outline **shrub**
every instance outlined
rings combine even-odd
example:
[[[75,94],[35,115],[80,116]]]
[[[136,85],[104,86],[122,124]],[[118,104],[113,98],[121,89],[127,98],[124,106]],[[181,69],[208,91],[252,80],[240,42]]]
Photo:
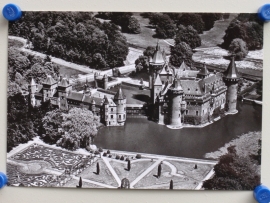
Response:
[[[112,156],[110,153],[108,157],[111,158]]]
[[[138,153],[136,156],[137,159],[140,159],[141,157],[140,153],[139,155]]]
[[[124,156],[122,155],[120,159],[120,160],[124,160]]]
[[[235,38],[237,39],[234,39],[231,43],[229,47],[229,53],[234,54],[235,54],[235,59],[238,60],[242,60],[246,57],[248,53],[248,49],[246,45],[246,42],[239,38]]]
[[[102,150],[101,146],[98,150],[99,152],[103,152],[103,148]]]
[[[120,156],[118,155],[116,155],[116,159],[119,160],[120,158]]]
[[[110,150],[107,150],[107,154],[110,154]]]
[[[103,156],[106,157],[107,155],[106,151],[105,153],[104,151]]]

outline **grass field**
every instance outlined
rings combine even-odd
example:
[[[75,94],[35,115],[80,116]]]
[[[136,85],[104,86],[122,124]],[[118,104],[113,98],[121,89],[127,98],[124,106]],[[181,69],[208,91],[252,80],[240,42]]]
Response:
[[[141,27],[141,33],[139,34],[133,34],[123,33],[123,34],[127,39],[128,43],[136,45],[140,47],[146,48],[149,46],[156,46],[157,42],[159,42],[159,44],[162,50],[164,49],[168,55],[170,52],[170,46],[161,39],[155,38],[152,36],[155,35],[155,31],[153,28],[149,27],[149,19],[147,18],[142,18],[144,17],[140,16],[140,13],[134,13],[134,17],[138,19]]]

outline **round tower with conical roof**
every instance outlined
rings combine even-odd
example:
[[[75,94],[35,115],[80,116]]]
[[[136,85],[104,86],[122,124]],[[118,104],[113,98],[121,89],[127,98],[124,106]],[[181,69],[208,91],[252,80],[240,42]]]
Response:
[[[125,96],[122,91],[121,86],[114,97],[114,103],[116,104],[117,108],[117,123],[120,125],[124,125],[124,124],[126,120],[126,100]]]
[[[234,114],[238,112],[237,107],[237,96],[238,82],[240,78],[235,62],[235,55],[232,55],[230,63],[227,69],[223,74],[223,79],[227,87],[226,104],[226,109],[227,113],[232,114]]]
[[[180,127],[182,126],[181,117],[181,105],[183,98],[184,91],[183,90],[181,85],[180,80],[177,79],[177,77],[175,77],[174,81],[171,87],[169,88],[168,93],[168,104],[169,122],[169,126],[176,127]]]
[[[102,81],[103,79],[103,88],[106,90],[108,87],[108,77],[106,73],[105,76],[104,74]]]
[[[32,77],[29,87],[28,85],[29,91],[29,103],[34,107],[36,105],[35,94],[37,90],[37,85]]]

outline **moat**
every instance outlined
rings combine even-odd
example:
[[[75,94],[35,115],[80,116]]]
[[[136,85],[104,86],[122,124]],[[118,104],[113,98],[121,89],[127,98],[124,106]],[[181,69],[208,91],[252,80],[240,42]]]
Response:
[[[250,104],[238,102],[237,108],[239,112],[235,115],[229,115],[217,121],[210,125],[203,128],[186,128],[178,130],[172,130],[163,125],[159,125],[144,118],[128,118],[124,127],[105,127],[99,130],[98,134],[94,142],[97,146],[108,149],[121,150],[125,151],[147,153],[163,155],[184,157],[191,158],[203,158],[206,153],[215,151],[233,139],[244,133],[251,131],[261,131],[262,119],[262,107]]]

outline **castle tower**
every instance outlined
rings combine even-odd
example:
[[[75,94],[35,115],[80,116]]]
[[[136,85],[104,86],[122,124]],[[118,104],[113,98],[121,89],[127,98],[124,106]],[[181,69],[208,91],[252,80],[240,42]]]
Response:
[[[102,79],[103,83],[103,88],[106,90],[108,87],[108,78],[107,74],[105,74]]]
[[[116,104],[117,108],[117,123],[121,125],[124,125],[124,123],[126,120],[126,99],[122,91],[121,86],[114,97],[114,103]]]
[[[157,74],[159,73],[165,63],[164,55],[163,54],[158,43],[157,44],[155,51],[153,55],[149,60],[149,63],[151,67],[152,71],[153,72]]]
[[[227,87],[226,103],[227,113],[232,114],[234,114],[238,112],[237,109],[237,96],[238,82],[240,78],[238,71],[236,67],[235,60],[235,55],[232,55],[230,64],[229,65],[227,69],[223,74],[223,79]]]
[[[43,83],[43,101],[45,101],[49,99],[53,96],[56,91],[57,85],[58,85],[57,81],[56,81],[49,75],[47,75],[47,77]]]
[[[93,99],[91,103],[91,110],[95,116],[96,113],[96,103],[94,99]]]
[[[94,74],[94,88],[98,88],[97,77],[98,77],[98,73],[96,71]]]
[[[208,77],[210,73],[209,72],[207,68],[205,62],[203,66],[197,75],[198,78],[202,78],[203,79]]]
[[[58,90],[59,104],[59,108],[64,110],[68,110],[68,106],[67,99],[66,99],[69,93],[72,89],[72,86],[66,78],[62,78],[62,79],[58,85]]]
[[[85,95],[90,96],[91,93],[89,83],[88,85],[88,80],[86,77],[86,83],[84,85],[84,90],[83,91]]]
[[[182,126],[181,117],[181,105],[184,93],[181,85],[179,79],[178,81],[177,76],[174,80],[174,82],[168,91],[168,103],[169,121],[169,125],[175,127],[180,127]]]
[[[37,90],[37,86],[33,78],[32,78],[29,87],[28,85],[29,91],[29,103],[34,107],[36,105],[35,94]]]
[[[151,90],[151,99],[154,104],[156,101],[156,99],[159,93],[161,92],[162,88],[162,83],[159,75],[158,74],[153,84],[153,86]]]

